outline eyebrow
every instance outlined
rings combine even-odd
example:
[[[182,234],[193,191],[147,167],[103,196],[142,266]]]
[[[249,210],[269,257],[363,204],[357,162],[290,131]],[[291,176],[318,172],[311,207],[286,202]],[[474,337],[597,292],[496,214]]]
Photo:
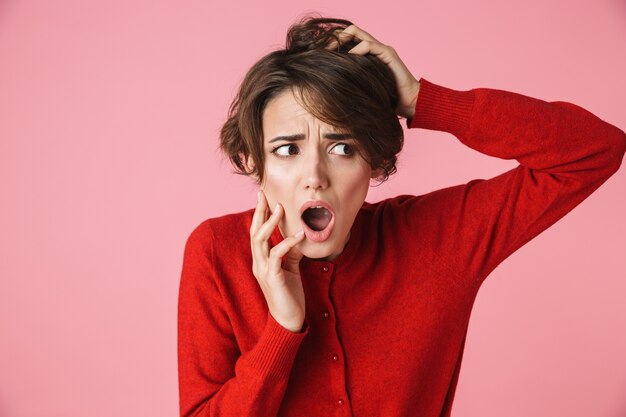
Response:
[[[281,140],[291,141],[297,141],[306,139],[304,134],[295,134],[293,135],[284,136],[280,136],[273,138],[268,142],[271,143]],[[323,138],[331,140],[338,140],[353,139],[353,136],[350,134],[328,133],[323,135]]]

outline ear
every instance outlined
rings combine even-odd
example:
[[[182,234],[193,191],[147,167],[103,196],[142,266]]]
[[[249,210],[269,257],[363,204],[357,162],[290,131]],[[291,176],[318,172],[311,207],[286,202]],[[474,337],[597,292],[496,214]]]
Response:
[[[240,159],[248,172],[250,172],[254,169],[255,165],[253,159],[249,154],[247,157],[241,152],[238,154]],[[259,182],[259,176],[257,175],[252,175],[255,181]]]
[[[384,169],[382,168],[378,168],[380,169],[372,170],[371,179],[376,178],[380,176],[384,173]]]
[[[243,164],[249,172],[250,171],[255,167],[253,160],[250,156],[251,155],[245,156],[243,152],[240,152],[238,155]]]

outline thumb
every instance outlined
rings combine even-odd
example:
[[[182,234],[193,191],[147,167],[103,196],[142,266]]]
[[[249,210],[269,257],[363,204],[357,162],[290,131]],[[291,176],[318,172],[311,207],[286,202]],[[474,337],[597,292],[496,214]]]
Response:
[[[298,248],[294,246],[289,251],[285,256],[285,259],[283,268],[287,271],[295,273],[299,273],[299,263],[303,256],[302,252]]]

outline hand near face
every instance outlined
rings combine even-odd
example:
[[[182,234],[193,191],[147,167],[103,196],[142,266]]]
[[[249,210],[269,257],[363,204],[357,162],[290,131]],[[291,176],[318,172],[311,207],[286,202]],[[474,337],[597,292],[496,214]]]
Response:
[[[368,33],[354,25],[350,25],[345,29],[337,33],[340,43],[355,38],[362,41],[348,52],[350,53],[364,55],[369,53],[376,56],[389,66],[395,78],[398,90],[399,98],[399,102],[398,106],[395,110],[397,115],[408,119],[413,117],[415,107],[419,90],[419,82],[411,73],[402,61],[395,50],[390,45],[385,45],[378,41]],[[333,40],[326,49],[333,49],[337,48],[337,41]]]
[[[284,213],[284,209],[279,204],[277,209],[267,218],[269,210],[264,191],[259,191],[259,199],[253,217],[250,231],[253,262],[253,273],[257,279],[267,302],[271,314],[277,322],[287,329],[293,332],[300,332],[304,323],[305,315],[305,297],[299,269],[299,263],[303,255],[295,246],[303,240],[304,234],[292,236],[286,238],[270,250],[268,241]],[[286,254],[285,266],[281,266],[282,258]]]

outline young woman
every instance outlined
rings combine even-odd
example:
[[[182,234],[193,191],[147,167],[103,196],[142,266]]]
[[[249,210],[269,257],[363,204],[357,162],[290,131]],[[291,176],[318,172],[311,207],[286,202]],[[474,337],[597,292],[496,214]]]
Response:
[[[572,102],[548,102],[511,92],[482,87],[460,92],[412,75],[394,50],[347,20],[307,18],[289,30],[286,48],[270,53],[255,64],[245,77],[222,131],[221,146],[240,174],[253,176],[260,188],[256,208],[203,221],[189,236],[185,249],[179,297],[179,379],[181,416],[449,416],[458,379],[471,308],[481,283],[505,258],[567,214],[619,169],[626,147],[625,133]],[[403,132],[398,117],[406,119],[407,127],[446,131],[477,151],[500,158],[517,160],[521,165],[488,180],[479,179],[422,195],[401,195],[375,203],[364,202],[371,179],[385,180],[395,172],[396,155],[402,150]]]

